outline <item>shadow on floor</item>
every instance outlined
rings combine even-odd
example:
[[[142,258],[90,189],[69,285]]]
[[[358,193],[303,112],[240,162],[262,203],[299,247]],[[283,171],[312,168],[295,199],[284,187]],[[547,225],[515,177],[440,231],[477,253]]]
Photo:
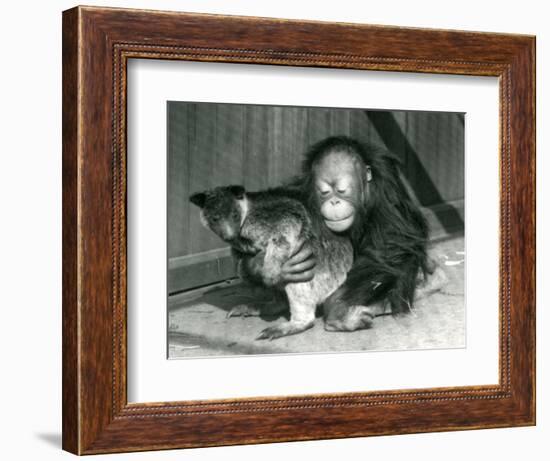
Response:
[[[62,434],[60,433],[38,433],[36,434],[35,434],[37,438],[43,441],[49,445],[53,446],[57,448],[61,449],[62,445]]]

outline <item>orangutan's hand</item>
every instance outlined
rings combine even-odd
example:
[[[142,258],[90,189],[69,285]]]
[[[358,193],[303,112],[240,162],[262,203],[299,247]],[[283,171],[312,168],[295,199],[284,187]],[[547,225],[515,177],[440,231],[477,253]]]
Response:
[[[301,241],[298,246],[294,254],[283,264],[281,276],[283,282],[286,283],[307,282],[313,279],[316,260],[314,253],[309,247],[304,245],[306,241]]]

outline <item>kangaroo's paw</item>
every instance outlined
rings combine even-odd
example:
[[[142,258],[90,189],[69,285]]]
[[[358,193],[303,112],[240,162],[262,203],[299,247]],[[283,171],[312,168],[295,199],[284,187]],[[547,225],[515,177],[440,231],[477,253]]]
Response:
[[[235,306],[230,310],[228,311],[226,316],[227,318],[236,317],[243,317],[260,316],[261,309],[257,306],[245,304],[240,304]]]
[[[259,335],[256,338],[256,340],[271,340],[295,334],[300,333],[310,328],[314,325],[314,322],[304,323],[298,323],[290,321],[273,326],[269,327],[261,331]]]

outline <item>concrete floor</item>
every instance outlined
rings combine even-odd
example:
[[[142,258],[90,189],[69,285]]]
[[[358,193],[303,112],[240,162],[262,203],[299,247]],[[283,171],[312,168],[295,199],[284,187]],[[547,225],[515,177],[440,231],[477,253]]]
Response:
[[[274,322],[284,321],[284,316],[242,317],[226,318],[227,312],[236,305],[255,301],[259,295],[241,284],[231,283],[191,294],[175,296],[169,300],[168,339],[169,358],[183,358],[236,355],[389,350],[460,348],[465,346],[464,263],[464,237],[457,237],[433,244],[433,251],[440,256],[443,267],[449,279],[448,284],[440,291],[416,303],[414,312],[407,316],[395,318],[390,315],[380,316],[375,319],[373,328],[354,332],[328,332],[324,330],[322,318],[317,318],[315,327],[303,333],[270,341],[259,341],[255,339],[259,332]]]

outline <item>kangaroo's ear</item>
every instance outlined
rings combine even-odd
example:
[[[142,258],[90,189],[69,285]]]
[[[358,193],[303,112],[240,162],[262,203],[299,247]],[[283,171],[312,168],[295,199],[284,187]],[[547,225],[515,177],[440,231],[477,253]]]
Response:
[[[199,193],[192,194],[189,198],[190,202],[201,208],[203,208],[205,203],[206,198],[206,194],[203,192],[197,192]]]
[[[243,186],[239,185],[231,185],[233,186],[229,186],[229,189],[234,196],[239,200],[244,198],[245,194],[245,189]]]

